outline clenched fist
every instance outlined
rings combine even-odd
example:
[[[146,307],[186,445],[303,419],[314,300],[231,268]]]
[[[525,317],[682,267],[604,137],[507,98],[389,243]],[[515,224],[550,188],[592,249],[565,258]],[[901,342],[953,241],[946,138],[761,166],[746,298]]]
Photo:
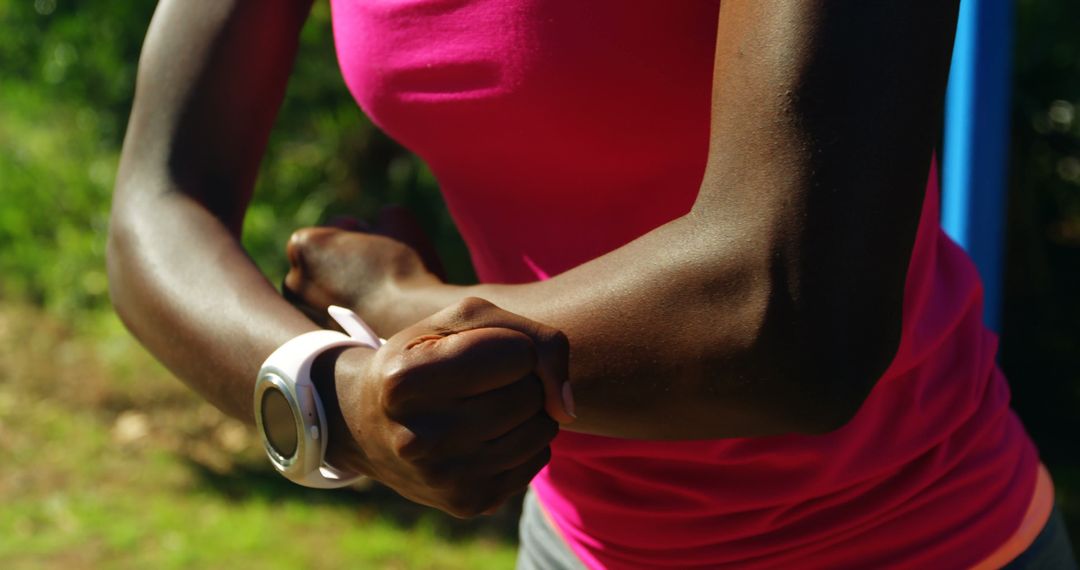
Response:
[[[465,518],[492,511],[508,498],[522,491],[550,457],[549,443],[557,434],[559,424],[544,408],[554,409],[559,420],[570,421],[560,400],[545,402],[545,394],[560,394],[568,373],[568,348],[565,336],[556,330],[501,309],[482,299],[468,298],[394,335],[377,351],[360,348],[346,349],[339,358],[334,375],[341,419],[331,439],[330,463],[363,472],[387,485],[409,499]]]
[[[446,306],[427,301],[417,293],[426,288],[443,285],[441,279],[428,270],[420,254],[412,247],[397,239],[374,233],[350,231],[326,227],[298,229],[289,240],[286,251],[291,266],[282,288],[286,298],[315,321],[325,326],[332,326],[325,316],[328,305],[338,305],[352,309],[378,332],[385,336],[412,324]]]

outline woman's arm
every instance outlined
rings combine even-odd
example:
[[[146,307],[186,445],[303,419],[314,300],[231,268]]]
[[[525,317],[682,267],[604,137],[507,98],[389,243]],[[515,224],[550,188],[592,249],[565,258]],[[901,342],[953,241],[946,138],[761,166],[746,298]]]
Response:
[[[311,0],[274,0],[265,2],[165,0],[159,4],[149,29],[140,61],[134,104],[125,140],[114,196],[107,255],[113,305],[128,327],[171,370],[223,411],[251,423],[253,382],[262,360],[280,344],[317,326],[284,302],[239,246],[239,233],[264,148],[283,95]]]
[[[691,212],[616,250],[546,281],[522,285],[445,286],[420,276],[406,279],[402,295],[391,291],[380,306],[394,308],[378,318],[386,332],[467,294],[564,330],[571,343],[571,380],[579,418],[568,430],[638,438],[702,438],[826,432],[847,423],[891,361],[899,341],[904,283],[933,148],[937,140],[957,7],[956,1],[728,0],[720,8],[715,63],[709,159],[699,196]],[[368,241],[361,247],[379,249],[379,238],[307,233],[292,243],[309,262],[289,276],[290,287],[315,307],[334,300],[326,291],[343,290],[316,262],[349,263],[326,244],[338,240]]]
[[[309,0],[163,0],[158,6],[144,45],[134,103],[115,191],[108,247],[110,288],[115,309],[136,337],[177,375],[223,411],[252,424],[253,386],[262,361],[282,343],[317,326],[278,295],[238,244],[241,224],[272,123],[281,102]],[[566,339],[554,330],[476,300],[464,300],[392,337],[379,351],[353,347],[323,361],[315,375],[330,427],[328,459],[336,467],[373,476],[412,500],[464,517],[486,512],[522,490],[547,461],[557,425],[543,410],[543,383],[554,385],[566,381]]]

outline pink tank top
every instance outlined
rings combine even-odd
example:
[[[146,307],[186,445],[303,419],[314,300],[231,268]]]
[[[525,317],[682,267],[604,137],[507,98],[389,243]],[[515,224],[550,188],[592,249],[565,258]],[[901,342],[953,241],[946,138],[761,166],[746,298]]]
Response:
[[[897,356],[852,422],[829,435],[667,442],[636,441],[563,432],[553,444],[553,459],[532,483],[539,499],[574,552],[592,568],[699,567],[777,568],[960,568],[978,563],[1003,543],[1019,525],[1032,496],[1039,459],[1009,405],[1008,387],[995,363],[996,337],[982,326],[981,289],[974,265],[939,229],[936,174],[931,172],[905,289],[902,338]],[[482,281],[512,283],[528,282],[557,274],[620,246],[689,210],[699,189],[707,152],[710,95],[718,0],[590,0],[332,0],[334,29],[340,63],[348,86],[371,120],[426,161],[437,177]]]

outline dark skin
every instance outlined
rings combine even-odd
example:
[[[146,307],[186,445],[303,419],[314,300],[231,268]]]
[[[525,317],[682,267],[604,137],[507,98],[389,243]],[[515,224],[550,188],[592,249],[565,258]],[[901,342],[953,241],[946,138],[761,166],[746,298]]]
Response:
[[[411,247],[383,237],[352,232],[304,231],[292,241],[289,286],[299,303],[318,310],[332,301],[354,306],[390,341],[384,350],[346,349],[325,362],[321,393],[332,413],[331,461],[373,476],[410,498],[464,517],[487,511],[524,486],[546,460],[555,418],[563,429],[621,437],[687,439],[829,432],[848,422],[889,363],[898,345],[903,287],[931,156],[938,134],[957,3],[920,1],[729,0],[720,8],[708,165],[694,209],[625,246],[544,282],[521,285],[447,286],[425,270]],[[308,4],[293,0],[196,2],[162,1],[148,33],[116,190],[109,246],[110,282],[117,311],[138,338],[173,371],[219,408],[250,423],[255,372],[274,347],[317,325],[280,296],[246,257],[237,240],[261,155],[281,99]],[[572,422],[559,397],[564,381],[571,384],[579,418]],[[454,414],[463,401],[478,402],[468,414]],[[396,388],[410,385],[412,397],[396,400]]]
[[[251,262],[239,244],[240,225],[270,127],[282,97],[307,5],[291,1],[231,2],[178,0],[159,4],[144,47],[134,105],[117,182],[109,238],[110,287],[117,312],[135,335],[171,370],[222,410],[251,424],[254,378],[262,362],[279,344],[318,326],[286,302]],[[547,444],[555,435],[557,425],[543,410],[541,382],[562,383],[566,374],[566,340],[560,332],[476,300],[467,300],[390,338],[385,350],[352,349],[321,361],[320,393],[332,417],[329,456],[332,465],[372,476],[411,499],[464,518],[489,511],[523,488],[550,456]],[[402,397],[404,386],[415,393],[428,384],[434,397]]]

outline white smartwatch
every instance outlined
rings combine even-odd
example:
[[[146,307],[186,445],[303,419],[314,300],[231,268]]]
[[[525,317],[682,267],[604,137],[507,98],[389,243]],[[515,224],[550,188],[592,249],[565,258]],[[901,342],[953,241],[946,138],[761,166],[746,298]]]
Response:
[[[311,367],[318,355],[332,348],[350,346],[364,346],[377,349],[384,343],[354,312],[341,307],[331,306],[328,311],[349,335],[327,330],[308,332],[295,337],[278,348],[265,360],[258,374],[254,392],[255,421],[271,463],[282,475],[296,483],[313,488],[339,488],[359,480],[363,476],[342,472],[325,462],[328,431],[324,407],[311,379]]]

